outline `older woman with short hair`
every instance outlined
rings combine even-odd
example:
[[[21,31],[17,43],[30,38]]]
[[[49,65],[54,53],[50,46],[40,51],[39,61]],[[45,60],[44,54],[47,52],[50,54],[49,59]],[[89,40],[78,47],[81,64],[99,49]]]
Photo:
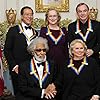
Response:
[[[95,59],[94,59],[90,57],[86,57],[86,55],[87,47],[83,41],[79,39],[76,39],[72,41],[69,48],[70,58],[70,59],[67,64],[66,64],[64,69],[60,75],[59,76],[59,77],[54,83],[58,91],[59,91],[59,87],[60,87],[64,88],[62,89],[63,93],[62,91],[63,97],[62,95],[62,100],[99,100],[100,96],[100,68],[96,62]]]

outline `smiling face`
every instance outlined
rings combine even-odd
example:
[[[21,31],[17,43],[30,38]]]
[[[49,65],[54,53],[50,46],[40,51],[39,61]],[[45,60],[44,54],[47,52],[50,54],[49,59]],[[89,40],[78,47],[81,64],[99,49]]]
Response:
[[[29,25],[31,25],[33,20],[33,13],[31,9],[27,8],[26,7],[23,11],[23,14],[21,16],[22,21],[26,24]]]
[[[89,16],[89,10],[86,5],[79,5],[81,6],[77,7],[77,15],[80,20],[80,21],[85,22],[86,22]]]
[[[79,43],[75,43],[72,50],[73,58],[75,59],[79,59],[84,57],[85,53],[85,49],[83,45],[84,44]]]
[[[58,23],[58,16],[56,11],[55,10],[51,10],[48,12],[48,16],[47,19],[49,24],[54,25]]]

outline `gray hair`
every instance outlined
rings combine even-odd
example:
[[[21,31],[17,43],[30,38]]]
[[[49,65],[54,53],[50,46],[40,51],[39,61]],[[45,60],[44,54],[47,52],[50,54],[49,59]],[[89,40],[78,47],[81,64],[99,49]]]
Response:
[[[73,48],[76,43],[81,43],[83,46],[85,51],[87,51],[87,47],[85,43],[86,42],[84,42],[80,39],[77,39],[73,40],[70,44],[69,50],[69,54],[71,58],[73,57],[72,50],[73,52]]]
[[[35,48],[36,50],[36,45],[40,43],[44,44],[45,46],[46,51],[50,50],[49,49],[48,43],[47,39],[42,37],[37,37],[39,38],[35,38],[27,48],[27,51],[31,54],[33,55]]]

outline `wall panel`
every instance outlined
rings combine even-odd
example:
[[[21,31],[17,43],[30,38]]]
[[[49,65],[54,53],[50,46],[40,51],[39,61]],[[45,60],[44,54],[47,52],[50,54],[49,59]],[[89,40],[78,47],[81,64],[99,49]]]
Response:
[[[35,0],[0,0],[0,22],[4,21],[6,18],[5,14],[5,10],[8,9],[12,8],[16,10],[17,12],[17,17],[19,18],[20,17],[20,13],[19,13],[21,8],[26,5],[30,6],[34,9],[34,13],[35,11]],[[91,7],[98,8],[98,18],[100,21],[100,8],[99,3],[100,5],[100,0],[69,0],[69,12],[60,12],[62,17],[62,19],[69,18],[73,20],[77,19],[76,18],[75,8],[78,3],[83,2],[87,3],[89,5],[90,9]],[[36,13],[35,12],[35,17],[40,18],[44,18],[45,13]]]

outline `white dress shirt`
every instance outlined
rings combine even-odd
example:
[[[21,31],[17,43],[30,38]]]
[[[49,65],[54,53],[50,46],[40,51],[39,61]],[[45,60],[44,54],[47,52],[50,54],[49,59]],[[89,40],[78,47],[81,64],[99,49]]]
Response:
[[[42,63],[38,61],[34,58],[34,60],[37,71],[39,75],[40,80],[40,84],[41,88],[42,88],[42,79],[44,66],[42,65],[38,66],[38,63]],[[42,99],[44,97],[44,93],[45,89],[42,89],[42,90],[41,97]]]
[[[23,32],[26,37],[26,38],[30,38],[33,34],[33,33],[32,29],[26,29],[25,26],[29,27],[23,22],[22,21],[22,25],[24,32]],[[26,39],[28,45],[32,42],[27,40],[29,39]]]

